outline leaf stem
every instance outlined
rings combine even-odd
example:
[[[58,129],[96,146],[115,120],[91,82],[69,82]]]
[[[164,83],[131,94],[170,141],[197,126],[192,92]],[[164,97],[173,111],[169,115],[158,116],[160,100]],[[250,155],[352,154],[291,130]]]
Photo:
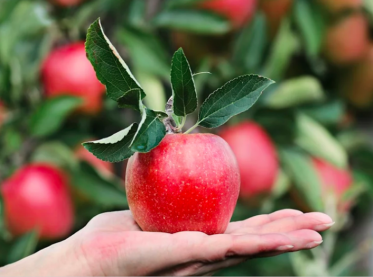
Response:
[[[184,133],[184,134],[188,134],[196,128],[199,124],[199,122],[198,122],[189,129],[185,132]]]
[[[179,131],[180,129],[181,131],[184,126],[186,121],[186,116],[184,116],[183,118],[182,116],[182,121],[179,127],[178,126]]]

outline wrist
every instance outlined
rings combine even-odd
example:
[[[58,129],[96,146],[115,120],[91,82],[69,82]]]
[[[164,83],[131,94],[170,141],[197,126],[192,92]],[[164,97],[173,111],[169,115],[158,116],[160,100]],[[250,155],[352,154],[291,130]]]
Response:
[[[79,247],[74,242],[73,237],[50,246],[41,250],[34,254],[14,263],[8,265],[0,269],[0,276],[23,276],[27,275],[38,276],[50,276],[54,275],[73,276],[85,276],[92,275],[79,252]]]

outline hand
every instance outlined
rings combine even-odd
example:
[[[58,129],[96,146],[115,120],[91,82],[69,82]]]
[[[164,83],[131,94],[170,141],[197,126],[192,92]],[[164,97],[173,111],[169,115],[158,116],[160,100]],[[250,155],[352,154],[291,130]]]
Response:
[[[36,274],[56,275],[55,274],[67,275],[71,274],[76,275],[201,275],[210,274],[220,269],[235,265],[251,258],[272,256],[288,252],[313,248],[322,243],[322,237],[315,231],[323,231],[328,229],[333,223],[330,217],[321,213],[311,213],[305,214],[295,210],[282,210],[268,215],[260,215],[243,221],[230,223],[225,234],[208,236],[200,232],[183,232],[172,234],[141,231],[135,222],[130,211],[113,212],[101,214],[92,219],[85,227],[60,245],[66,254],[48,270],[48,266],[43,265],[43,271]],[[62,266],[69,266],[69,270],[64,270]],[[43,255],[52,259],[52,255]],[[58,246],[53,250],[58,252]],[[69,261],[62,261],[65,257]]]

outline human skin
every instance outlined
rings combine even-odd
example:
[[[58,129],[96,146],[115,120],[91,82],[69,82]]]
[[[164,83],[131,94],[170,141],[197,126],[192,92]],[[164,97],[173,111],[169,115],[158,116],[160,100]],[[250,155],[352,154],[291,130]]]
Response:
[[[252,258],[273,256],[288,252],[314,248],[322,243],[322,238],[318,231],[325,231],[333,225],[332,219],[327,215],[320,213],[312,213],[304,214],[300,211],[287,209],[275,212],[268,215],[259,215],[240,222],[231,222],[224,234],[210,236],[200,232],[181,232],[173,234],[153,232],[143,232],[135,222],[130,211],[120,211],[101,214],[95,217],[81,230],[65,240],[40,251],[18,262],[9,265],[0,269],[0,276],[61,276],[146,275],[200,275],[211,274],[221,269],[238,264]]]

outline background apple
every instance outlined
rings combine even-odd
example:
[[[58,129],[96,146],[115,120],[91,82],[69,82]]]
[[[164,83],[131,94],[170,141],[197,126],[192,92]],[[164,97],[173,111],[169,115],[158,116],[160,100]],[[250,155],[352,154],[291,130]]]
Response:
[[[226,229],[234,210],[239,192],[239,172],[236,160],[233,153],[226,142],[219,137],[211,134],[168,134],[155,149],[148,153],[135,153],[128,161],[126,176],[126,188],[129,205],[136,221],[144,231],[158,231],[172,233],[188,230],[193,231],[199,231],[209,234],[223,233]]]
[[[369,45],[368,28],[368,24],[366,19],[362,13],[355,13],[355,14],[345,17],[328,27],[324,43],[324,53],[327,59],[333,64],[340,65],[352,63],[362,59],[368,50]]]
[[[318,0],[320,4],[321,4],[332,13],[337,13],[345,10],[358,9],[362,8],[363,1],[361,0]]]
[[[198,7],[202,9],[208,10],[216,13],[226,18],[231,22],[232,26],[236,28],[241,26],[248,22],[252,17],[254,13],[256,8],[257,2],[256,0],[206,0],[199,3]]]
[[[86,0],[51,0],[49,1],[57,5],[65,7],[68,7],[77,5],[81,3]]]
[[[66,236],[72,230],[74,218],[72,203],[70,198],[67,177],[62,171],[52,166],[45,164],[30,164],[21,168],[2,184],[1,191],[4,200],[5,206],[6,223],[11,233],[18,236],[33,230],[38,230],[40,238],[47,239],[56,239]]]
[[[275,182],[279,167],[275,148],[270,138],[262,128],[257,123],[246,121],[231,127],[228,127],[222,130],[219,135],[228,143],[236,156],[240,172],[241,179],[240,198],[244,199],[249,204],[261,195],[270,194]]]
[[[260,3],[260,8],[263,12],[266,17],[270,35],[273,37],[275,36],[283,18],[290,12],[293,2],[293,0],[261,0]]]
[[[81,97],[83,99],[83,103],[80,109],[82,112],[90,114],[96,114],[102,109],[102,97],[105,92],[104,86],[97,80],[95,71],[86,57],[84,42],[78,42],[60,47],[52,51],[44,61],[41,72],[46,97],[50,98],[61,95],[69,95]]]

